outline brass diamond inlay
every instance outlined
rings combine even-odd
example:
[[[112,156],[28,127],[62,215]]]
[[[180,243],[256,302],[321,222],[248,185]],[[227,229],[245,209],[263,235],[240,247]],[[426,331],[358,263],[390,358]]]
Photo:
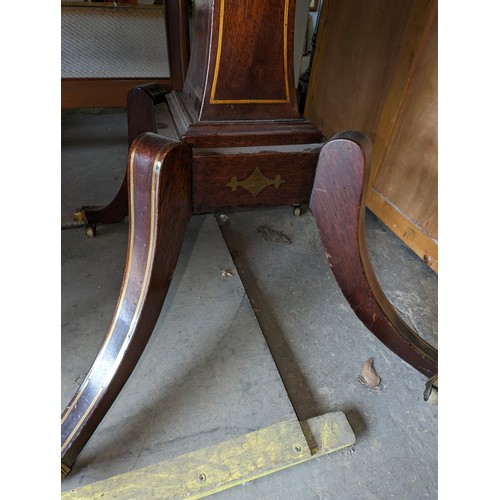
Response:
[[[255,197],[266,187],[273,184],[276,189],[280,187],[281,184],[287,181],[282,180],[280,175],[278,175],[273,179],[267,178],[261,171],[258,166],[251,175],[246,179],[242,181],[238,181],[236,176],[233,176],[230,183],[225,185],[232,189],[232,191],[236,191],[238,187],[242,187],[251,193]]]

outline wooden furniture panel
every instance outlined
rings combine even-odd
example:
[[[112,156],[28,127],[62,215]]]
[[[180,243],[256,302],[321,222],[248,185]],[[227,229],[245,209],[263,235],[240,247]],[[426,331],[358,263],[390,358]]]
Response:
[[[128,379],[151,335],[167,292],[181,247],[184,231],[193,212],[306,203],[309,198],[330,267],[355,314],[383,343],[422,373],[433,378],[437,373],[437,350],[418,336],[400,317],[384,294],[372,269],[364,235],[365,202],[370,179],[368,174],[372,149],[370,141],[361,132],[341,132],[325,143],[320,131],[299,114],[293,92],[284,100],[263,98],[258,84],[262,75],[274,74],[278,90],[285,77],[285,89],[293,89],[292,44],[295,0],[267,0],[269,11],[280,15],[264,16],[263,1],[243,0],[204,0],[196,15],[193,58],[190,63],[184,89],[170,91],[155,82],[131,89],[128,96],[129,161],[122,185],[113,200],[104,207],[83,206],[75,212],[75,221],[84,223],[88,236],[95,237],[97,224],[109,224],[129,217],[129,243],[121,290],[111,324],[92,366],[63,413],[61,420],[61,473],[66,475]],[[282,34],[278,54],[261,50],[263,35],[278,28]],[[420,103],[417,83],[414,96],[404,110],[412,116],[412,108]],[[384,50],[390,47],[385,15],[378,15],[376,20],[385,25]],[[406,135],[402,134],[394,142],[393,155],[400,151]],[[220,60],[223,53],[235,55],[227,63]],[[227,53],[227,40],[240,45]],[[386,90],[389,75],[383,75],[381,88]],[[359,21],[345,24],[352,29],[363,24]],[[345,3],[348,14],[359,15],[349,5]],[[358,92],[358,83],[354,79],[349,86]],[[239,73],[246,76],[240,82],[232,76]],[[383,62],[380,46],[374,53]],[[394,66],[398,58],[391,58],[389,66]],[[350,110],[359,109],[362,103],[358,102]],[[372,101],[377,110],[381,109],[378,101]],[[221,70],[230,62],[232,70]],[[355,49],[353,61],[360,60]],[[224,34],[224,27],[235,22]],[[364,76],[359,65],[357,76]],[[217,88],[224,92],[219,100]],[[366,101],[371,95],[366,87]],[[200,88],[199,96],[192,90]],[[207,63],[194,67],[199,61]]]
[[[308,202],[312,188],[315,170],[321,144],[278,147],[269,147],[262,151],[252,152],[250,148],[231,148],[216,150],[209,150],[205,153],[198,151],[193,158],[194,212],[199,213],[226,210],[234,210],[239,207],[266,206],[275,206],[278,198],[283,205],[299,205]]]
[[[438,83],[437,62],[438,57],[437,48],[437,16],[433,17],[429,31],[426,35],[421,52],[417,58],[394,128],[393,133],[372,187],[396,206],[412,220],[418,221],[419,225],[428,235],[437,240],[438,235],[437,206],[438,197],[437,186],[438,141],[437,88]]]
[[[127,95],[130,89],[134,87],[150,83],[151,79],[121,79],[80,78],[76,79],[61,79],[61,106],[63,109],[80,108],[97,108],[126,107],[127,103]],[[167,89],[172,91],[172,83],[170,79],[155,80]]]
[[[349,129],[363,131],[373,143],[377,134],[377,126],[398,60],[400,47],[411,11],[412,2],[407,0],[385,0],[381,2],[368,2],[361,0],[325,0],[321,12],[314,58],[305,111],[306,117],[318,127],[327,138],[342,130]]]
[[[306,117],[327,136],[346,129],[360,130],[373,141],[371,184],[367,197],[367,206],[373,212],[419,256],[436,271],[438,270],[437,215],[437,2],[433,0],[415,0],[372,2],[337,0],[326,0],[322,8],[317,42],[305,112]]]

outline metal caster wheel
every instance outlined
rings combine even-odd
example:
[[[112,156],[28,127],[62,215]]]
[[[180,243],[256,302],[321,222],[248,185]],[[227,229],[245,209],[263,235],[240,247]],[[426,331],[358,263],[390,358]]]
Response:
[[[427,400],[425,401],[429,404],[434,405],[438,405],[438,392],[437,388],[433,387]]]
[[[424,399],[427,403],[435,405],[439,404],[438,403],[438,377],[439,376],[435,375],[428,380],[425,387],[424,394]]]
[[[96,235],[96,224],[86,225],[86,233],[87,237],[92,238],[94,238]]]

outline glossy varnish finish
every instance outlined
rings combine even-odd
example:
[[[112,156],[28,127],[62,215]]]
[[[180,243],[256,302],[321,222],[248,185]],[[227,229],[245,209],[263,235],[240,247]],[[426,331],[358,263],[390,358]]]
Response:
[[[178,258],[186,227],[191,215],[191,151],[185,144],[169,140],[155,134],[147,133],[138,137],[131,146],[129,156],[129,187],[130,199],[129,240],[127,260],[119,298],[109,330],[90,370],[82,384],[62,415],[61,452],[61,462],[70,468],[128,378],[148,341],[161,309]]]
[[[323,137],[316,127],[306,120],[302,119],[294,119],[292,120],[256,121],[249,122],[233,121],[224,122],[220,121],[196,122],[191,123],[183,137],[184,141],[194,148],[218,148],[225,147],[282,145],[293,144],[305,144],[322,142]]]
[[[62,462],[67,472],[111,405],[135,366],[154,328],[176,264],[186,226],[192,213],[276,205],[295,205],[311,201],[331,269],[354,311],[367,327],[392,350],[424,374],[437,374],[437,352],[404,323],[384,295],[372,270],[364,238],[364,213],[370,148],[364,135],[350,133],[336,137],[325,145],[323,136],[312,124],[298,115],[293,80],[292,56],[294,0],[253,1],[249,0],[200,0],[197,4],[192,55],[183,89],[167,93],[165,88],[154,83],[131,89],[128,96],[129,153],[128,175],[117,195],[107,207],[82,209],[79,214],[87,224],[114,223],[129,214],[130,233],[127,262],[119,298],[110,328],[93,365],[62,417]],[[263,51],[264,39],[271,32],[274,38],[267,51]],[[182,1],[168,3],[168,9],[182,9]],[[177,50],[185,54],[185,47],[178,45]]]
[[[357,316],[385,345],[418,370],[430,377],[437,374],[437,350],[427,343],[410,327],[401,318],[386,297],[374,273],[368,253],[365,236],[365,224],[364,219],[366,194],[368,186],[371,145],[365,137],[358,133],[345,133],[337,136],[326,144],[322,149],[318,163],[310,205],[316,220],[329,265],[343,293]]]
[[[170,70],[170,76],[172,89],[177,90],[182,90],[188,69],[190,53],[189,38],[189,18],[188,5],[185,0],[164,0],[164,12]]]
[[[197,3],[192,59],[184,88],[185,94],[191,98],[199,120],[217,120],[222,117],[226,120],[267,120],[299,118],[293,71],[293,27],[295,11],[295,0],[271,0],[264,2],[255,2],[236,0],[219,0],[211,3],[205,0]]]
[[[321,148],[320,144],[261,148],[257,151],[251,151],[252,148],[231,148],[215,150],[194,150],[193,163],[193,195],[194,211],[198,213],[222,210],[229,210],[246,207],[286,205],[299,205],[308,202],[312,187],[318,156]]]

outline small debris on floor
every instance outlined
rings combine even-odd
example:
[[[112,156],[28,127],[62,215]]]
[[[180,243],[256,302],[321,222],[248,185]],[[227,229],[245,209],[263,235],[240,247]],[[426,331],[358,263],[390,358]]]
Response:
[[[257,231],[264,239],[264,240],[280,244],[284,244],[288,245],[292,243],[289,237],[282,232],[278,230],[274,229],[268,225],[264,225],[257,227]]]
[[[362,374],[358,377],[358,381],[363,384],[365,384],[370,387],[375,387],[379,385],[381,381],[380,377],[378,375],[373,366],[374,358],[372,357],[365,361],[362,365]]]
[[[229,277],[233,277],[234,275],[233,273],[226,269],[224,269],[216,267],[216,268],[219,272],[221,276],[222,277],[224,278]]]

